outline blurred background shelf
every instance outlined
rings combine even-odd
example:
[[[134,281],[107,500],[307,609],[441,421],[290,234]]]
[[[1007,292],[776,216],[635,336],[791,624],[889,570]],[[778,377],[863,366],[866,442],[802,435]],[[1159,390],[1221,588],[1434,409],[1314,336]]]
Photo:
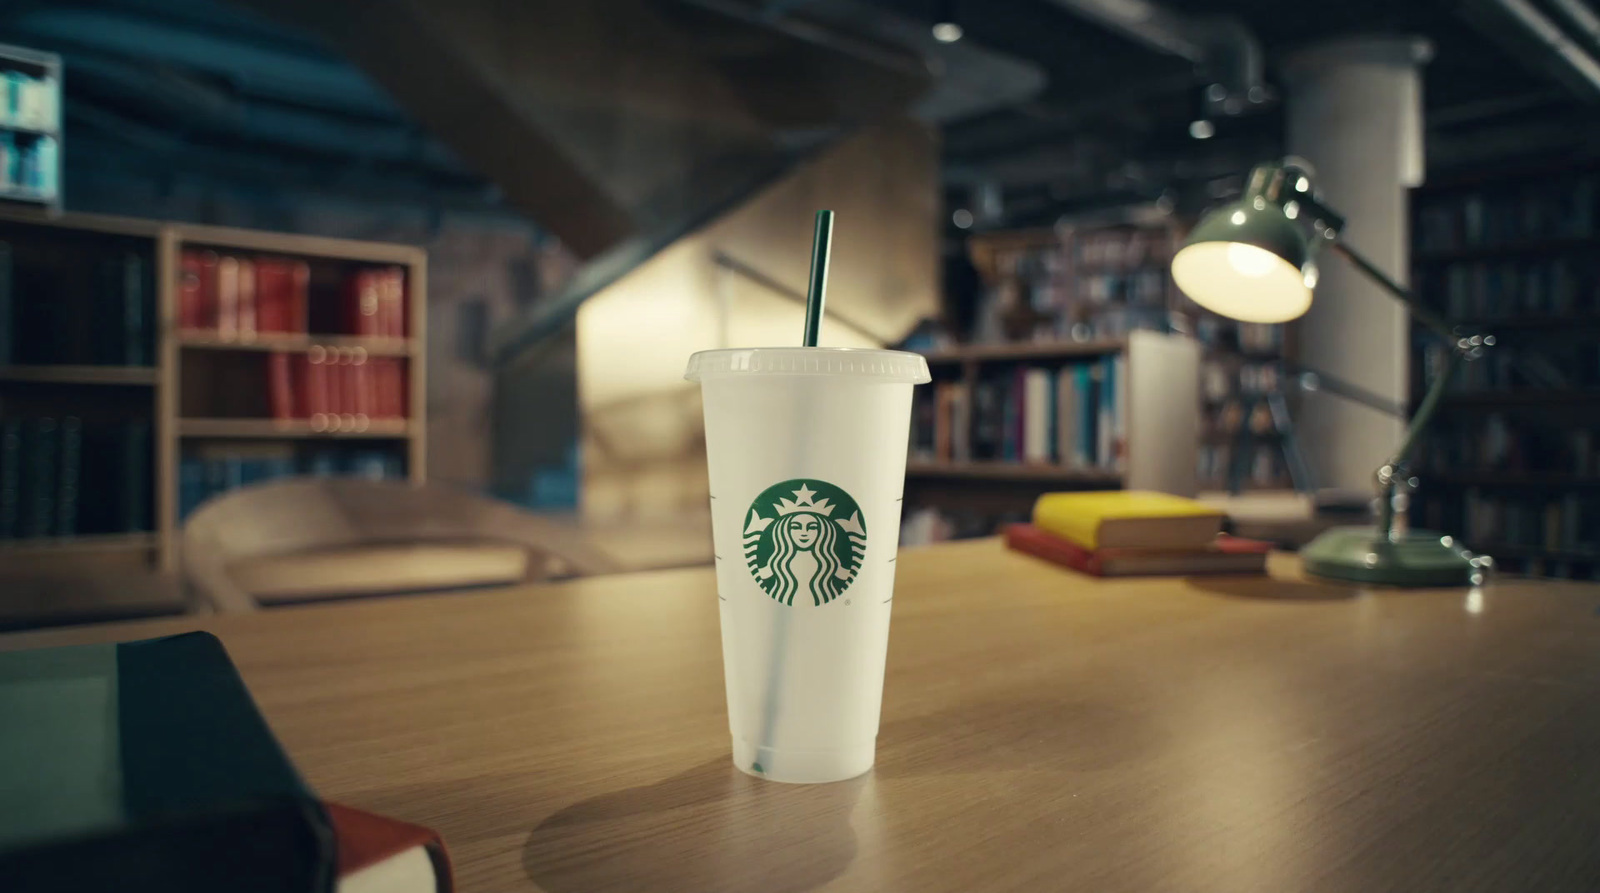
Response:
[[[160,371],[153,367],[106,366],[88,365],[37,365],[15,366],[0,366],[0,381],[19,382],[100,385],[156,385],[160,379]]]
[[[998,461],[949,462],[911,461],[907,466],[907,477],[1037,482],[1053,483],[1120,485],[1123,479],[1121,472],[1111,470],[1074,468],[1057,465]]]
[[[155,549],[159,544],[159,536],[154,532],[132,532],[128,533],[94,534],[60,537],[45,537],[0,540],[0,552],[9,555],[31,552],[54,553],[85,552],[101,553],[108,552],[147,552]]]
[[[391,419],[369,420],[364,428],[334,429],[317,430],[309,421],[299,420],[200,418],[185,418],[178,420],[177,429],[180,436],[188,438],[293,439],[390,439],[411,437],[416,429],[406,419]]]
[[[1126,341],[1120,338],[1080,342],[1035,342],[969,345],[947,348],[929,352],[925,355],[930,365],[961,363],[989,363],[1031,360],[1054,360],[1106,356],[1118,353],[1126,348]]]
[[[308,334],[259,334],[248,340],[229,338],[202,332],[182,331],[177,337],[178,344],[185,349],[282,352],[305,352],[316,346],[332,349],[364,349],[369,355],[399,357],[412,356],[420,352],[420,347],[414,340],[377,337]]]

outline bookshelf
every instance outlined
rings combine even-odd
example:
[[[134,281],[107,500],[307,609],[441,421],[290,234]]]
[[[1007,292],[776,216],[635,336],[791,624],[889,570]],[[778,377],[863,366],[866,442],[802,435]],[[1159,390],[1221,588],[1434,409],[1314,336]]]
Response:
[[[1186,337],[1141,330],[1083,343],[1039,343],[965,347],[928,353],[933,382],[915,395],[905,501],[907,513],[931,511],[947,517],[963,533],[984,533],[1006,519],[1024,516],[1040,493],[1064,489],[1151,489],[1192,495],[1195,491],[1198,344]]]
[[[1576,578],[1600,578],[1600,476],[1600,425],[1591,409],[1600,401],[1600,351],[1593,336],[1600,323],[1600,266],[1593,260],[1600,238],[1600,165],[1591,162],[1538,169],[1484,170],[1430,184],[1413,191],[1413,280],[1432,308],[1471,329],[1496,334],[1499,344],[1482,360],[1469,364],[1454,377],[1418,459],[1424,488],[1413,498],[1411,522],[1448,533],[1515,572]],[[1444,348],[1417,334],[1412,373],[1414,403],[1432,381]]]
[[[182,514],[214,492],[289,474],[356,474],[422,481],[425,473],[426,257],[422,250],[407,246],[0,206],[0,569],[23,569],[88,559],[105,566],[175,569]],[[6,492],[26,510],[44,496],[35,518],[7,518]]]

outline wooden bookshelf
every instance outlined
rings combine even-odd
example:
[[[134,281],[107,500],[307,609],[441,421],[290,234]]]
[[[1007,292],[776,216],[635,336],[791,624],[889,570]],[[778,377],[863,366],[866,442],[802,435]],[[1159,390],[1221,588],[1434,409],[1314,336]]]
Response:
[[[284,334],[271,333],[258,334],[248,339],[226,338],[205,332],[181,331],[176,337],[180,347],[185,349],[278,352],[305,352],[316,346],[332,349],[363,349],[371,356],[388,357],[405,357],[417,355],[421,348],[416,339],[405,339],[353,336]]]
[[[178,436],[188,438],[239,439],[404,439],[413,436],[416,428],[407,419],[381,419],[347,423],[348,427],[316,427],[307,420],[282,420],[247,418],[240,419],[220,418],[184,418],[177,421]]]
[[[148,386],[159,384],[160,371],[154,367],[104,366],[91,365],[35,365],[31,366],[0,366],[0,381],[13,382],[97,385]]]
[[[1038,482],[1060,484],[1081,484],[1119,486],[1123,480],[1123,473],[1113,470],[1077,468],[1060,465],[998,461],[944,462],[929,461],[912,461],[907,464],[907,477]]]
[[[1600,450],[1600,425],[1593,410],[1600,401],[1600,374],[1589,351],[1600,320],[1600,296],[1593,289],[1591,256],[1600,246],[1600,164],[1590,160],[1565,166],[1485,168],[1424,186],[1412,192],[1413,282],[1430,308],[1466,329],[1505,335],[1487,357],[1458,372],[1455,383],[1465,389],[1443,396],[1440,415],[1422,444],[1418,473],[1424,484],[1412,502],[1412,523],[1442,531],[1495,558],[1533,562],[1597,562],[1600,552],[1584,551],[1600,527],[1600,477],[1567,472],[1581,463],[1593,468]],[[1518,356],[1536,356],[1568,386],[1557,389],[1525,386],[1526,376],[1510,362]],[[1429,363],[1445,350],[1421,334],[1413,342],[1424,346],[1413,363],[1413,409],[1431,378]],[[1493,470],[1514,463],[1521,471]]]
[[[351,441],[338,455],[379,454],[414,483],[425,479],[427,257],[421,249],[408,246],[99,215],[51,214],[36,208],[0,206],[0,239],[49,246],[71,258],[105,244],[146,257],[152,311],[148,321],[152,367],[41,364],[0,366],[0,387],[10,386],[21,399],[39,391],[27,412],[6,406],[20,417],[65,417],[83,412],[149,420],[149,498],[153,529],[139,532],[54,538],[0,540],[0,564],[29,556],[145,556],[144,562],[170,574],[178,568],[180,461],[190,450],[283,450],[297,464],[314,442]],[[315,330],[309,334],[261,333],[246,342],[179,328],[180,257],[190,247],[243,258],[274,257],[307,262],[311,271],[308,293],[313,327],[337,314],[320,302],[344,299],[340,286],[355,270],[400,266],[405,282],[405,338],[355,336]],[[269,352],[307,353],[317,346],[400,359],[405,417],[357,421],[351,416],[330,431],[305,419],[273,420],[267,398]],[[104,316],[91,293],[78,315],[91,320]],[[107,386],[138,385],[137,400]],[[232,417],[260,404],[259,416]],[[52,385],[47,394],[33,385]],[[85,253],[85,264],[100,262]]]
[[[1500,559],[1542,559],[1556,561],[1600,561],[1600,550],[1548,550],[1541,546],[1524,545],[1490,541],[1490,542],[1467,544],[1472,551]]]
[[[906,510],[928,509],[972,519],[1010,517],[1026,513],[1041,492],[1070,489],[1147,489],[1191,495],[1195,493],[1198,345],[1188,338],[1138,330],[1121,339],[1081,343],[978,346],[935,354],[933,385],[918,390],[913,428],[916,439],[907,469]],[[1030,370],[1043,371],[1054,383],[1050,393],[1084,407],[1083,397],[1063,398],[1062,382],[1074,379],[1061,375],[1088,364],[1116,368],[1115,404],[1107,404],[1116,428],[1108,440],[1086,433],[1059,404],[1052,406],[1043,435],[1053,458],[1064,455],[1072,442],[1085,451],[1091,465],[990,458],[1022,447],[1006,440],[1016,435],[1002,433],[996,442],[982,431],[996,432],[991,415],[980,417],[976,407],[999,405],[985,400],[1016,401],[1016,373]],[[940,417],[940,399],[960,401],[972,411]],[[1036,421],[1016,421],[1018,431],[1032,428]],[[1094,416],[1097,429],[1109,418],[1097,410]],[[955,429],[961,424],[971,426],[965,435]],[[1091,388],[1111,387],[1098,380]],[[1114,453],[1095,455],[1109,446]]]
[[[1531,488],[1600,487],[1600,477],[1558,473],[1446,471],[1426,472],[1426,480],[1456,485],[1491,487]]]
[[[76,552],[92,553],[115,552],[149,552],[160,546],[160,538],[156,532],[136,532],[111,534],[90,534],[77,536],[29,538],[0,540],[0,554],[13,554],[27,552],[69,553]]]

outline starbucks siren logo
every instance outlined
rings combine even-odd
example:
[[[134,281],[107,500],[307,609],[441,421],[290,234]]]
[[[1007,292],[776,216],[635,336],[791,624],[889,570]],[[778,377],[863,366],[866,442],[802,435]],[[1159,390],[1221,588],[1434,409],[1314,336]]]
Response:
[[[744,555],[751,574],[764,591],[777,602],[792,606],[797,592],[819,606],[837,598],[851,585],[860,568],[866,544],[865,522],[855,501],[844,490],[820,480],[794,479],[770,486],[756,497],[750,508],[743,534]]]

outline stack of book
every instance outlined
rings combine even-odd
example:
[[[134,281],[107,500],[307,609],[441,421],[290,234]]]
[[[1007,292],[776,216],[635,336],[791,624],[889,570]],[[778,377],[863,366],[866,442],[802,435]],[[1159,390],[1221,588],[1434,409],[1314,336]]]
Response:
[[[1012,524],[1004,532],[1007,547],[1095,576],[1234,574],[1263,574],[1270,544],[1221,534],[1223,514],[1195,501],[1165,494],[1141,491],[1045,493],[1035,505],[1032,524]]]
[[[1060,464],[1075,468],[1122,469],[1125,463],[1125,418],[1126,384],[1125,359],[1122,355],[1056,368],[1020,366],[973,383],[946,381],[918,394],[911,455],[916,459],[959,462],[989,460]]]
[[[108,424],[86,424],[77,416],[15,418],[0,419],[0,539],[33,539],[105,533],[137,532],[151,530],[151,484],[153,469],[151,426],[147,419]]]
[[[371,421],[406,418],[405,362],[402,358],[370,356],[364,348],[327,348],[314,344],[305,353],[293,354],[274,352],[268,356],[268,393],[273,417],[277,419],[307,419],[316,431],[363,431]]]

